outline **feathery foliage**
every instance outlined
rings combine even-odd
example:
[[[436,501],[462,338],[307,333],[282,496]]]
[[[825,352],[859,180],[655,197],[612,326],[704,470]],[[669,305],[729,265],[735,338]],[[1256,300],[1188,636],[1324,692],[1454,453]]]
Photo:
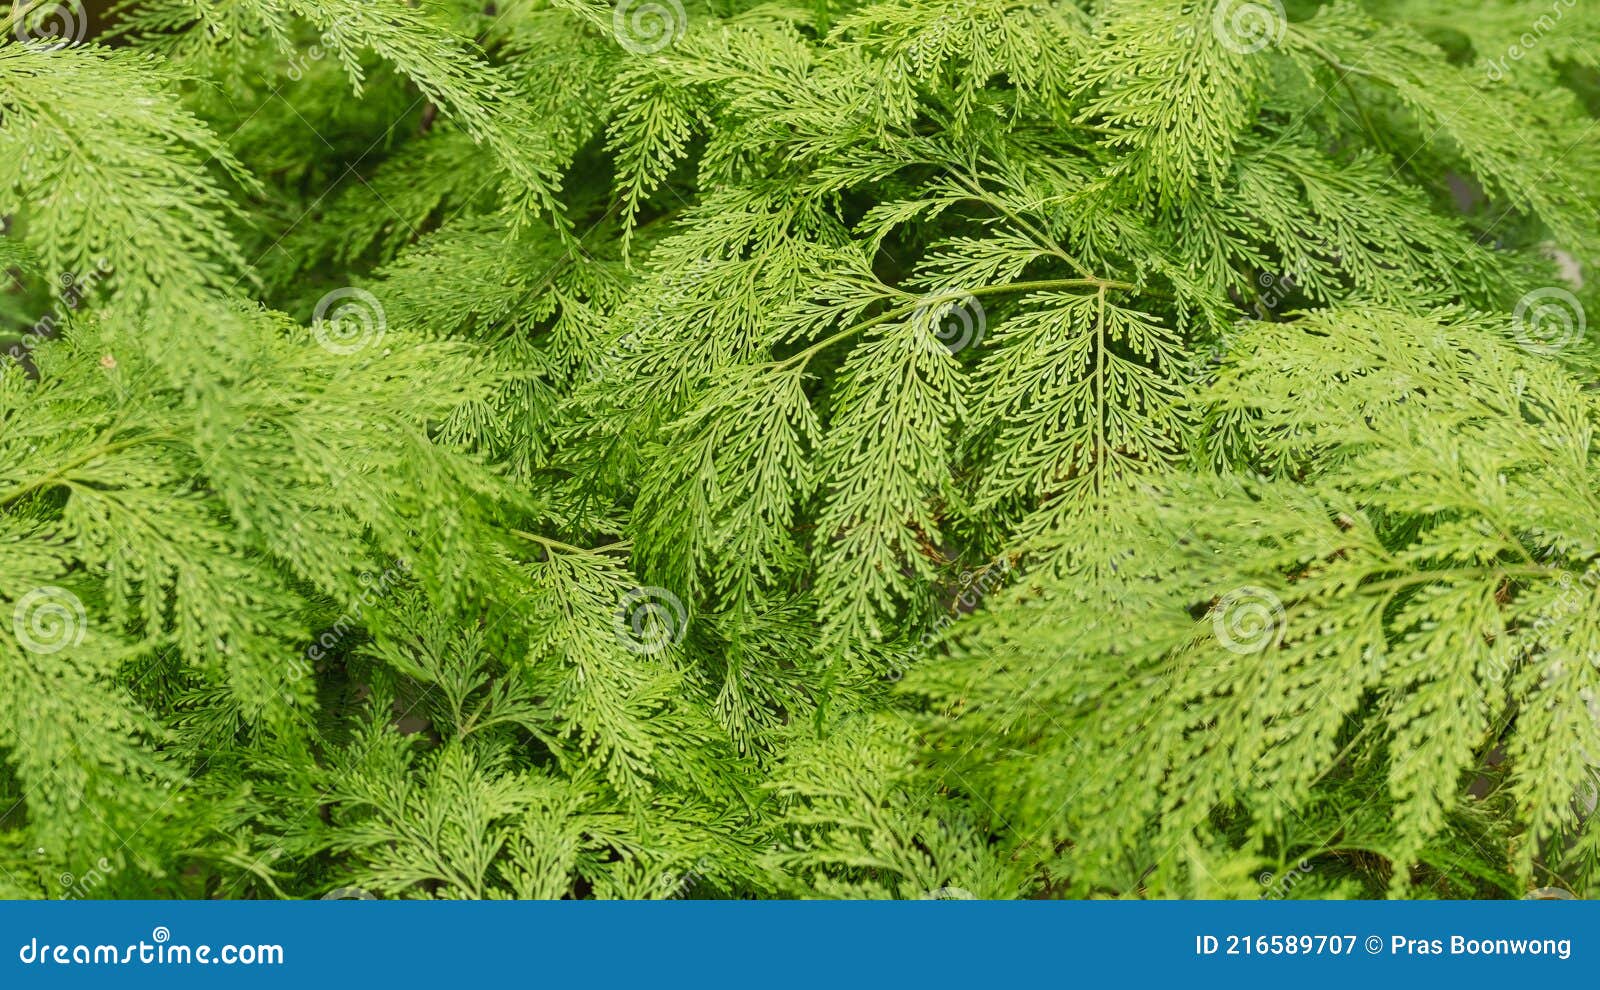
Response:
[[[876,0],[795,5],[658,0],[130,0],[86,7],[26,0],[0,15],[0,267],[5,267],[0,399],[0,895],[309,898],[354,888],[382,897],[1518,896],[1535,885],[1600,890],[1600,841],[1588,824],[1600,779],[1600,466],[1585,277],[1600,254],[1599,12],[1589,0],[1363,3],[1352,0]]]

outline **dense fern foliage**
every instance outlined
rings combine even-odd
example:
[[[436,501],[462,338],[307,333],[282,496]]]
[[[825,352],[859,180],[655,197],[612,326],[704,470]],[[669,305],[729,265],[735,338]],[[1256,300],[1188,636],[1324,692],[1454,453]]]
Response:
[[[1042,0],[687,0],[128,0],[111,5],[25,1],[0,7],[0,264],[8,272],[0,366],[0,894],[11,897],[1518,897],[1537,887],[1600,891],[1600,830],[1586,829],[1600,772],[1600,380],[1584,317],[1600,247],[1600,7],[1591,0]]]

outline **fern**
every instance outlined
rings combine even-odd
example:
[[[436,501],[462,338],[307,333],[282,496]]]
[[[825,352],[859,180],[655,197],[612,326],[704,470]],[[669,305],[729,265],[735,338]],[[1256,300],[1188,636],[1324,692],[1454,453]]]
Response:
[[[449,0],[121,0],[76,20],[36,0],[4,8],[0,60],[0,698],[0,893],[57,897],[61,873],[105,875],[97,895],[139,897],[572,897],[1517,896],[1534,885],[1595,892],[1600,852],[1589,824],[1600,758],[1595,352],[1586,325],[1600,195],[1593,9],[1511,0],[1480,4],[1149,0],[884,0],[813,5]]]

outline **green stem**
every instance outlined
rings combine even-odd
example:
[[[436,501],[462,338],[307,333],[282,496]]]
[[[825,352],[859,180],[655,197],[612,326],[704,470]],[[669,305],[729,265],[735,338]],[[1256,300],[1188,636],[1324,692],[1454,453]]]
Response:
[[[539,544],[549,549],[576,554],[592,554],[625,550],[631,546],[632,541],[622,541],[595,548],[582,548],[553,539],[517,529],[510,529],[509,532],[516,536]]]
[[[974,178],[970,179],[964,175],[952,173],[959,183],[971,193],[976,200],[999,211],[1013,224],[1035,242],[1037,246],[1063,261],[1085,278],[1094,278],[1093,274],[1075,258],[1061,249],[1059,245],[1018,215],[1002,202],[989,196],[981,183]]]
[[[1099,504],[1104,492],[1104,481],[1107,457],[1106,452],[1106,420],[1109,412],[1106,407],[1105,362],[1107,344],[1106,319],[1106,288],[1102,285],[1097,294],[1097,314],[1095,368],[1094,376],[1095,428],[1095,447],[1092,455],[1095,459],[1094,476],[1095,503]]]
[[[11,6],[11,12],[0,20],[0,36],[6,36],[11,34],[15,26],[37,0],[14,0]]]
[[[1356,589],[1362,592],[1385,592],[1402,590],[1408,587],[1445,578],[1455,577],[1480,580],[1495,578],[1501,579],[1518,577],[1539,578],[1555,577],[1559,572],[1559,568],[1536,566],[1512,566],[1492,568],[1457,568],[1421,571],[1377,583],[1361,585]]]
[[[1304,32],[1290,25],[1289,33],[1299,45],[1312,52],[1325,61],[1335,69],[1344,73],[1365,76],[1371,78],[1377,78],[1375,73],[1353,66],[1346,65],[1336,56],[1321,46]]]
[[[978,287],[970,290],[931,293],[905,305],[891,309],[875,317],[852,326],[820,341],[780,362],[775,362],[774,366],[781,369],[796,363],[803,363],[831,345],[870,328],[915,312],[940,299],[956,300],[970,296],[974,297],[1007,293],[1069,288],[1094,288],[1102,293],[1108,289],[1137,291],[1139,287],[1132,284],[1089,277],[1078,279],[1055,279],[1020,282]]]
[[[143,444],[177,439],[168,434],[145,434],[96,446],[34,481],[18,485],[0,497],[0,508],[8,507],[30,493],[51,487],[65,480],[72,472],[97,459],[127,448]]]

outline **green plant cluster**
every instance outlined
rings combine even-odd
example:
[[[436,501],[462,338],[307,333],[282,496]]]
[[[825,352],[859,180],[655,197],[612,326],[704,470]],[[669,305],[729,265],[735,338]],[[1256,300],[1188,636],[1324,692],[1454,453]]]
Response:
[[[232,898],[1057,897],[1518,897],[1538,886],[1600,892],[1600,832],[1587,828],[1600,777],[1600,374],[1585,317],[1600,247],[1600,6],[1592,0],[617,0],[128,0],[112,5],[27,0],[0,7],[0,320],[0,714],[0,896]]]

